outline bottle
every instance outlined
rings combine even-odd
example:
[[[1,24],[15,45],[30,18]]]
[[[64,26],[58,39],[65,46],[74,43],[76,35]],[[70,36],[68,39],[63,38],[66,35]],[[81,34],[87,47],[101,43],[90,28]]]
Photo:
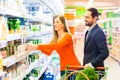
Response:
[[[14,41],[9,41],[8,45],[9,47],[9,51],[10,55],[13,55],[14,53]]]
[[[23,80],[30,80],[29,77],[24,77]]]
[[[1,29],[0,34],[0,40],[6,40],[7,39],[8,29],[6,22],[6,21],[5,17],[1,16],[0,17],[0,31]]]
[[[39,59],[39,53],[35,53],[34,56],[35,54],[35,59]]]
[[[15,26],[18,33],[20,32],[20,20],[18,19],[17,18]]]
[[[7,57],[9,57],[10,56],[9,47],[7,44],[6,49],[7,53]]]
[[[34,76],[37,77],[38,77],[39,73],[37,69],[35,69],[34,72]]]
[[[18,46],[17,40],[14,40],[14,50],[15,54],[19,54],[18,52],[18,48],[17,50]]]
[[[31,72],[33,77],[38,77],[39,73],[37,69],[35,68],[34,70],[33,68]]]
[[[1,54],[3,57],[4,58],[6,58],[7,54],[6,48],[4,47],[3,49],[2,47]]]
[[[28,63],[30,66],[31,62],[31,55],[29,55],[28,58]]]
[[[35,55],[33,53],[31,56],[31,62],[34,62],[35,60]]]
[[[13,25],[14,27],[13,23],[13,19],[8,19],[7,24],[8,22],[8,25],[9,33],[13,33],[14,31]]]

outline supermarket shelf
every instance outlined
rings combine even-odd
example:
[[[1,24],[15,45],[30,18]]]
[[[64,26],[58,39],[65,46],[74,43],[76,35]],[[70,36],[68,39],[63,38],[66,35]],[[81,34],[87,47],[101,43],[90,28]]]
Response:
[[[21,80],[29,73],[30,73],[31,70],[38,66],[38,62],[39,60],[34,61],[36,62],[31,63],[31,64],[25,72],[21,75],[13,79],[14,80]]]
[[[21,38],[21,34],[15,33],[17,34],[8,34],[7,39],[7,41],[12,41],[13,40],[20,39]]]
[[[26,74],[30,73],[31,70],[38,66],[38,64],[39,60],[34,61],[36,62],[31,63],[31,64],[26,71]]]
[[[10,41],[20,39],[25,37],[29,34],[27,32],[25,33],[21,33],[9,34],[7,36],[7,41]]]
[[[43,66],[41,72],[40,70],[40,75],[38,76],[38,80],[39,80],[39,79],[45,71],[47,68],[52,59],[52,56],[49,56],[48,59],[47,63],[44,65],[44,68]]]
[[[24,74],[23,72],[23,74],[19,76],[12,80],[21,80],[29,73],[30,73],[31,70],[39,66],[39,61],[44,57],[46,56],[43,54],[41,54],[41,58],[40,59],[35,61],[36,62],[31,63],[31,64],[25,72]],[[47,67],[52,59],[52,57],[48,57],[48,60],[46,64],[45,63],[40,72],[40,75],[38,76],[38,80],[44,72],[47,68]]]
[[[7,45],[7,41],[0,41],[0,48],[6,47]]]
[[[11,56],[4,59],[3,58],[3,62],[2,65],[8,67],[16,63],[17,61],[14,55]]]
[[[52,31],[48,31],[44,32],[40,32],[41,37],[43,35],[48,35],[49,33],[49,35],[54,33],[50,32]]]
[[[27,14],[24,16],[21,14],[22,13],[17,10],[14,10],[13,8],[13,10],[6,7],[4,7],[0,6],[0,15],[4,15],[8,17],[15,17],[26,18],[30,20],[31,21],[44,22],[50,24],[52,24],[52,18],[48,16],[44,16],[44,14],[42,17],[34,16]],[[48,19],[45,19],[46,18]]]
[[[0,13],[0,14],[5,15],[8,17],[22,17],[20,13],[21,12],[18,12],[15,10],[10,9],[6,7],[0,7],[1,12]]]
[[[23,16],[21,12],[18,11],[20,10],[15,10],[16,8],[15,9],[9,8],[2,6],[0,6],[0,15],[7,17],[7,18],[12,17],[20,17],[29,19],[35,21],[46,22],[44,23],[52,24],[52,18],[48,16],[45,16],[47,15],[41,17],[40,15],[40,17],[26,16],[27,15]],[[17,55],[13,55],[8,57],[4,59],[3,60],[2,65],[6,67],[9,67],[22,60],[25,59],[27,54],[23,53],[21,53]],[[7,41],[10,41],[23,38],[28,36],[29,35],[31,36],[31,32],[30,34],[25,34],[21,33],[20,34],[16,33],[17,34],[8,34],[7,36],[7,40],[2,42],[0,40],[0,48],[7,46]],[[38,65],[39,60],[42,60],[40,59],[32,63],[31,64],[28,68],[28,69],[25,70],[22,75],[19,76],[14,79],[11,80],[22,80],[26,75],[27,74],[33,69],[37,67]],[[38,78],[38,80],[47,68],[52,58],[53,57],[48,57],[48,61],[46,61],[46,62],[43,66],[40,72],[41,72]],[[32,35],[37,35],[35,34],[42,35],[51,34],[51,32],[44,32],[40,33],[41,32],[37,33],[32,33]],[[51,10],[55,10],[53,11],[58,12],[54,9]],[[45,56],[41,56],[39,57],[43,57]],[[60,9],[59,11],[61,11]]]
[[[8,67],[9,67],[14,64],[24,59],[25,59],[26,55],[25,57],[25,53],[21,53],[18,55],[13,55],[4,59],[3,60],[2,65]]]
[[[47,31],[45,32],[31,32],[26,36],[37,36],[48,35],[49,33],[49,35],[53,33],[51,31]]]
[[[42,34],[39,32],[31,32],[26,36],[36,36]]]
[[[23,74],[11,80],[23,80],[23,79],[26,74],[24,71]]]
[[[2,41],[0,41],[0,48],[6,47],[7,45],[7,41],[10,41],[20,39],[23,37],[26,37],[27,34],[23,34],[17,33],[15,34],[8,34],[6,40]],[[35,32],[35,34],[36,34],[36,33]]]

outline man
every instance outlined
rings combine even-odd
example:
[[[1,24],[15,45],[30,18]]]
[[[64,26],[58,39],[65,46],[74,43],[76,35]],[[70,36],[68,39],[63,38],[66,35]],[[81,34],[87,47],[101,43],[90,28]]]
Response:
[[[99,11],[98,13],[97,9],[93,8],[89,8],[89,10],[88,8],[85,14],[85,25],[89,27],[89,28],[85,35],[84,51],[84,54],[83,65],[85,68],[88,67],[96,68],[97,67],[104,67],[104,61],[109,55],[109,53],[106,41],[106,37],[102,29],[98,26],[97,22],[99,15]]]

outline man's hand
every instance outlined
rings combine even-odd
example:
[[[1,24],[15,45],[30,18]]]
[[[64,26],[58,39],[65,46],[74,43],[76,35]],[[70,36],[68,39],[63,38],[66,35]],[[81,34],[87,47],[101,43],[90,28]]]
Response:
[[[88,64],[87,64],[83,67],[85,68],[89,68],[92,67]]]
[[[84,68],[94,68],[91,63],[87,63],[89,64],[85,64]]]

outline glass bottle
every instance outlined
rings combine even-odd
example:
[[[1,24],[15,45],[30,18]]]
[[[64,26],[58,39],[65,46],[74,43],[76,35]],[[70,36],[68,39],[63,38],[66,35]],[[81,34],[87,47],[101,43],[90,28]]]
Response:
[[[35,55],[33,54],[31,54],[31,62],[34,62],[35,60]]]

